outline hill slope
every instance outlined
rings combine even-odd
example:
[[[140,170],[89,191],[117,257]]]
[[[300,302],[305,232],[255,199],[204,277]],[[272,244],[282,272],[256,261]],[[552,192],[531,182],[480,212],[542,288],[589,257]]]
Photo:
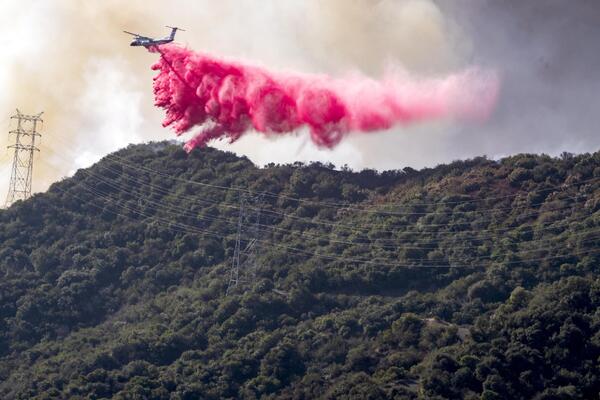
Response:
[[[387,173],[335,171],[323,164],[255,167],[248,160],[207,148],[187,156],[178,146],[157,143],[126,148],[27,201],[0,212],[0,398],[115,398],[126,399],[313,398],[544,399],[598,398],[600,342],[600,154],[556,157],[521,155],[496,162],[481,158],[419,171],[409,169]],[[261,209],[260,225],[243,224],[242,250],[256,239],[257,277],[225,296],[236,236],[240,197],[248,191],[264,195],[259,203],[247,202],[248,216]]]

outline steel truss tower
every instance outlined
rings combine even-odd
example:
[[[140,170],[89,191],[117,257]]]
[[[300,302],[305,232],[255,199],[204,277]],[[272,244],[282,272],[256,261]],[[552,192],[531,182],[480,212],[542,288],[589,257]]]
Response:
[[[11,116],[11,120],[16,120],[17,124],[16,129],[10,131],[8,135],[15,135],[15,143],[7,147],[14,150],[14,155],[8,194],[6,200],[5,206],[8,207],[18,200],[25,200],[31,196],[32,184],[32,177],[34,156],[34,152],[40,150],[35,146],[36,138],[42,136],[37,132],[38,124],[44,123],[41,117],[42,113],[35,115],[27,115],[23,114],[17,109],[16,115]]]
[[[235,246],[226,295],[230,293],[241,284],[253,282],[256,276],[256,271],[258,267],[257,255],[259,243],[261,207],[263,196],[251,196],[247,194],[242,194],[240,200],[239,211]],[[242,249],[242,243],[246,243],[246,246]]]

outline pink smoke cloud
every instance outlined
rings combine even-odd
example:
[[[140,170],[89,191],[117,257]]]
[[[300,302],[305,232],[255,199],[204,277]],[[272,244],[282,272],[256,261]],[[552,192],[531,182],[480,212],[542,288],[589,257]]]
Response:
[[[339,78],[290,72],[273,71],[257,66],[198,53],[176,45],[166,45],[151,50],[162,54],[159,60],[152,68],[159,73],[154,79],[155,105],[167,111],[163,126],[171,126],[179,136],[197,126],[201,129],[185,146],[188,151],[206,145],[210,140],[226,138],[233,142],[252,129],[270,135],[289,133],[302,127],[308,127],[313,141],[319,146],[330,148],[338,144],[348,132],[373,132],[422,121],[438,119],[471,120],[485,120],[494,109],[500,84],[495,74],[474,69],[437,79],[415,79],[400,70],[391,71],[380,81],[357,74]]]

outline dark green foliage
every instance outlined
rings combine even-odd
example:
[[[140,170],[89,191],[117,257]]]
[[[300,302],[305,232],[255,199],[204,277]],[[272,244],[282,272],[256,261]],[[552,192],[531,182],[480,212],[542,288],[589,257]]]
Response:
[[[480,158],[418,171],[409,168],[390,172],[335,170],[323,164],[255,167],[246,159],[207,148],[187,156],[177,145],[157,143],[130,147],[51,187],[49,191],[0,213],[0,399],[172,399],[273,398],[314,399],[596,399],[600,390],[600,262],[600,154],[553,157],[520,154],[497,162]],[[239,194],[231,186],[267,193],[263,201],[257,277],[246,289],[224,297],[235,239]]]

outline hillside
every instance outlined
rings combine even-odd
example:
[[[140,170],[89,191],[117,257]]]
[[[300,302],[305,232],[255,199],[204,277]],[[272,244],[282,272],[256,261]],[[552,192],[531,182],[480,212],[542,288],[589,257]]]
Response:
[[[0,213],[0,399],[219,399],[223,398],[514,399],[591,399],[600,396],[600,153],[559,157],[520,155],[496,161],[480,158],[418,171],[411,169],[389,172],[334,170],[322,164],[256,167],[246,159],[208,148],[188,155],[175,144],[155,143],[126,148],[52,186],[49,190]],[[225,296],[235,244],[240,198],[244,193],[263,194],[259,202],[248,201],[247,212],[261,211],[260,225],[243,226],[242,249],[256,239],[256,277]]]

